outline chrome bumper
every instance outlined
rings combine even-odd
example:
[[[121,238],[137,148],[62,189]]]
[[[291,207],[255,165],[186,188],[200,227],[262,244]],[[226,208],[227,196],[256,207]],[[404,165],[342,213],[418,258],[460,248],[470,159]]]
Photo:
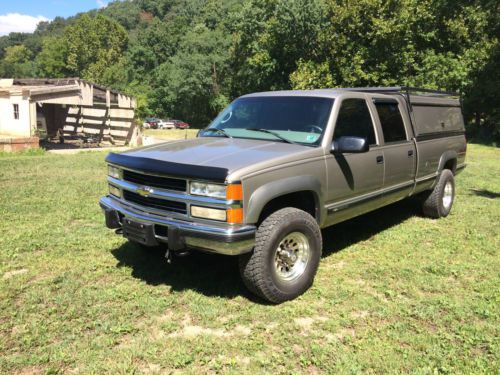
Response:
[[[102,197],[99,203],[105,214],[108,228],[115,229],[122,228],[124,220],[129,219],[136,223],[142,223],[146,225],[152,226],[154,239],[159,242],[163,243],[167,243],[171,250],[180,250],[183,248],[195,248],[211,252],[228,255],[238,255],[251,251],[255,242],[255,234],[256,228],[252,225],[230,226],[223,226],[209,225],[192,222],[184,221],[152,214],[137,210],[110,197]],[[157,226],[164,230],[158,234]]]

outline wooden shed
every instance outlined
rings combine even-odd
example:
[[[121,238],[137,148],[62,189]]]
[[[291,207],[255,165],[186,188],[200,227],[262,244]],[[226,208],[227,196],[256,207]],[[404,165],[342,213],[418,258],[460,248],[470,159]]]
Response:
[[[130,142],[137,130],[134,125],[134,112],[136,104],[134,98],[114,90],[104,87],[76,78],[67,78],[63,79],[0,79],[0,138],[10,137],[51,139],[56,138],[61,140],[74,138],[87,139],[92,138],[100,144],[124,145]]]

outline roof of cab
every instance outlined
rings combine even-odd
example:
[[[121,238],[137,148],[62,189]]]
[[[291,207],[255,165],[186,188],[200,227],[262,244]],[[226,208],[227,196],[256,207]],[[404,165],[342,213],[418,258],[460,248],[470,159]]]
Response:
[[[335,98],[342,94],[346,92],[346,90],[338,89],[317,89],[313,90],[289,90],[275,91],[259,92],[248,94],[241,96],[241,98],[262,97],[285,97],[287,96],[314,97]]]

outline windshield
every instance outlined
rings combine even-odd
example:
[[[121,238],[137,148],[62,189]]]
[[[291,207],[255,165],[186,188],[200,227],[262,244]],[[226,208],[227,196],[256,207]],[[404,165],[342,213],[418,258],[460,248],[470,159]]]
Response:
[[[296,143],[307,145],[318,145],[325,130],[333,103],[333,99],[329,98],[307,97],[253,97],[238,99],[232,103],[207,127],[214,130],[201,130],[200,136],[262,139],[281,142]],[[217,128],[224,131],[216,131]]]

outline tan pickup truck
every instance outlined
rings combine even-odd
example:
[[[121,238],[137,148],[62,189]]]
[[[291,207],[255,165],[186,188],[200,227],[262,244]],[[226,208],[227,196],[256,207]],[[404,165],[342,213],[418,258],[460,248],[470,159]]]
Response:
[[[100,200],[107,225],[133,242],[147,246],[165,245],[167,256],[190,249],[238,256],[242,278],[250,291],[273,303],[279,303],[296,297],[308,289],[313,282],[321,258],[322,240],[320,229],[417,194],[423,195],[423,214],[433,218],[448,216],[455,197],[455,175],[465,167],[466,142],[460,97],[453,93],[402,87],[264,92],[242,96],[230,104],[196,139],[171,142],[107,155],[109,194]]]

